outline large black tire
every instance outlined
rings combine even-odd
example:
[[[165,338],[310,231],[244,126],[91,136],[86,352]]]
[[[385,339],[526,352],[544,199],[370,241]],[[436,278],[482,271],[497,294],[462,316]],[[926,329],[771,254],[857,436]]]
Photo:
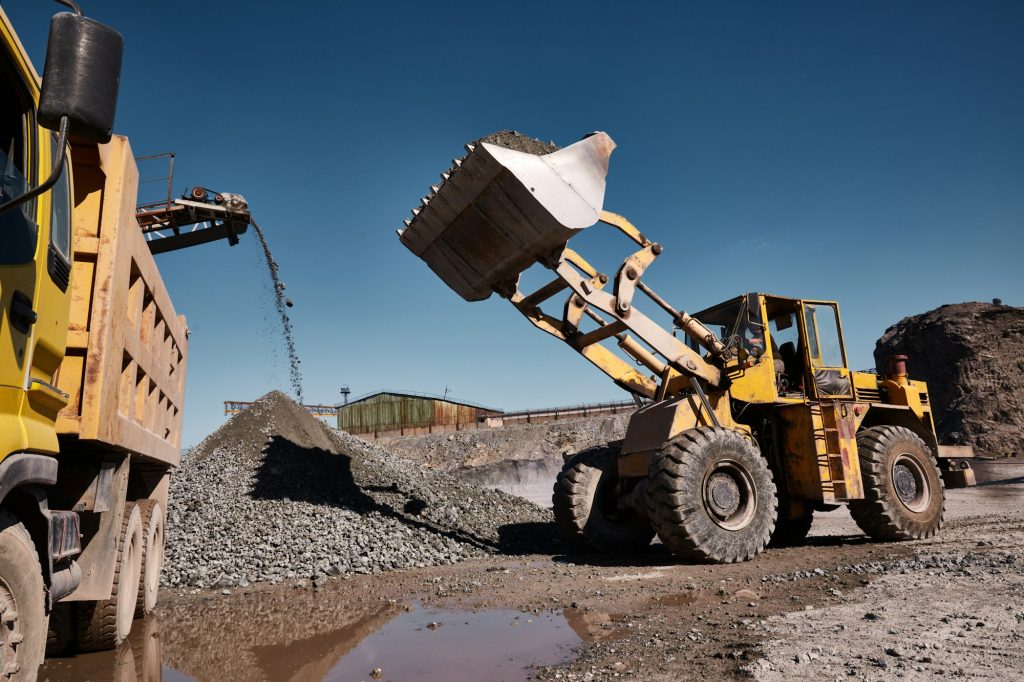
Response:
[[[40,562],[33,541],[22,523],[7,511],[0,509],[0,673],[5,680],[34,681],[43,660],[48,628],[48,620],[44,603],[45,590]]]
[[[45,654],[47,658],[63,656],[71,653],[75,639],[73,603],[56,603],[51,611],[49,617]]]
[[[676,555],[685,560],[716,563],[731,563],[751,559],[766,548],[775,526],[778,505],[775,484],[766,462],[754,444],[742,434],[731,429],[698,427],[687,431],[665,445],[652,459],[647,494],[648,514],[663,544]]]
[[[115,648],[128,637],[134,616],[142,567],[141,547],[143,542],[141,515],[137,505],[128,501],[123,513],[111,597],[104,601],[87,601],[78,603],[77,624],[78,648],[83,651],[97,651]]]
[[[618,509],[617,501],[624,492],[617,474],[617,457],[619,449],[608,444],[584,450],[568,459],[556,479],[552,498],[555,521],[565,542],[578,551],[600,551],[612,553],[622,553],[639,550],[649,545],[654,537],[654,531],[644,515],[632,508]]]
[[[876,426],[862,430],[857,437],[858,450],[865,496],[863,500],[851,501],[849,506],[852,517],[860,528],[874,540],[899,541],[924,539],[935,535],[942,526],[945,512],[944,484],[931,451],[922,439],[908,428],[897,426]]]
[[[140,618],[153,612],[157,604],[160,578],[164,557],[164,518],[161,506],[157,501],[147,499],[136,502],[141,515],[143,542],[142,547],[142,570],[134,617]]]
[[[814,509],[807,503],[800,501],[793,501],[787,502],[783,499],[779,505],[778,518],[768,546],[774,548],[798,546],[804,543],[812,525],[813,521]]]

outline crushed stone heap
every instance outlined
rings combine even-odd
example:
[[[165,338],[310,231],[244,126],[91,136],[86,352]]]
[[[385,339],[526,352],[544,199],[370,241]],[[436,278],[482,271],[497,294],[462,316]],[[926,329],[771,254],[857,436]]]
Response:
[[[972,302],[946,305],[922,314],[906,318],[889,328],[876,344],[875,359],[878,372],[884,372],[887,359],[892,353],[909,355],[908,368],[911,378],[927,381],[940,442],[952,444],[971,444],[979,455],[997,457],[1024,455],[1024,308],[996,304]]]
[[[556,541],[549,513],[520,498],[462,483],[442,472],[433,472],[350,435],[332,429],[276,390],[262,397],[248,409],[235,416],[188,453],[171,478],[164,583],[171,586],[228,587],[297,578],[317,580],[332,574],[376,572],[395,568],[447,564],[492,552],[521,553],[553,550]]]

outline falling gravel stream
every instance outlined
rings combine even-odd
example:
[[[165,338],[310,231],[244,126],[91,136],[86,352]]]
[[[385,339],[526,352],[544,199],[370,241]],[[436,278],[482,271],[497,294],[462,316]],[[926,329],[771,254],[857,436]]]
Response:
[[[276,310],[281,320],[283,340],[288,357],[291,387],[297,401],[302,405],[303,399],[302,380],[300,362],[295,346],[291,322],[286,309],[292,305],[284,294],[284,285],[279,276],[279,267],[271,252],[263,231],[254,220],[251,224],[261,245],[272,282]]]

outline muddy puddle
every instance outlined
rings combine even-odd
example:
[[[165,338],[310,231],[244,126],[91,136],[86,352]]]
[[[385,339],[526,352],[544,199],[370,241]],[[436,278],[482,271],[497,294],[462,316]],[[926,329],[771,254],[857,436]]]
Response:
[[[531,666],[557,663],[571,657],[573,647],[585,640],[600,638],[607,623],[604,617],[592,618],[574,609],[536,614],[510,610],[468,611],[393,604],[368,609],[350,605],[326,619],[324,610],[303,609],[300,602],[287,615],[277,611],[271,603],[257,617],[244,605],[222,609],[225,600],[193,603],[190,609],[175,608],[134,624],[131,640],[117,650],[52,659],[46,662],[39,679],[54,682],[188,682],[279,681],[370,682],[374,680],[432,682],[463,680],[515,682],[529,680]]]

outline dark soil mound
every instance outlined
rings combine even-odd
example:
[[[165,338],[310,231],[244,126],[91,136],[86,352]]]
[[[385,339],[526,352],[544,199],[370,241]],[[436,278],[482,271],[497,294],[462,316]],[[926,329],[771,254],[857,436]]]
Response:
[[[875,359],[879,372],[884,372],[887,357],[901,353],[909,356],[908,368],[910,377],[927,381],[939,439],[942,443],[974,445],[977,454],[988,456],[1018,456],[1024,454],[1024,308],[984,303],[964,303],[947,305],[922,314],[906,318],[889,328],[876,344]]]

